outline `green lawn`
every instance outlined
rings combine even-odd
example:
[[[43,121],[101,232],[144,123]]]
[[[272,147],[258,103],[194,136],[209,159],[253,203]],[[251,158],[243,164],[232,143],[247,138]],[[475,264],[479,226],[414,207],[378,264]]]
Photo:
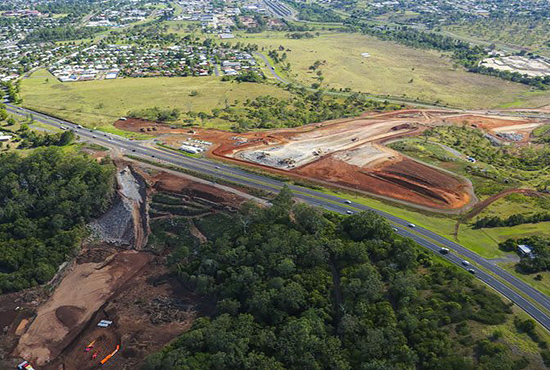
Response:
[[[286,38],[282,32],[265,32],[260,34],[238,33],[238,37],[232,42],[241,42],[257,44],[265,55],[270,50],[284,47],[287,57],[287,61],[291,63],[291,78],[300,83],[308,86],[315,82],[317,76],[308,68],[317,60],[325,63],[319,68],[324,76],[323,87],[339,89],[349,87],[353,90],[376,94],[387,94],[398,97],[415,98],[428,102],[439,102],[466,108],[487,108],[510,104],[529,107],[550,104],[550,92],[532,93],[527,86],[509,82],[496,78],[467,72],[459,67],[454,67],[452,62],[438,52],[414,49],[360,34],[349,34],[326,32],[321,32],[320,37],[296,40]],[[372,56],[366,58],[362,57],[361,53],[368,53]]]
[[[279,97],[289,97],[289,92],[272,85],[249,83],[223,82],[216,77],[144,78],[138,79],[130,78],[111,80],[65,83],[61,83],[46,70],[40,70],[22,82],[21,93],[25,107],[47,113],[91,127],[109,128],[119,117],[127,115],[129,111],[157,106],[178,108],[182,111],[208,112],[214,108],[224,108],[226,103],[232,105],[237,100],[239,106],[243,101],[262,95],[269,95]],[[206,123],[206,126],[214,126],[227,129],[231,125],[226,121],[214,120]],[[190,96],[191,91],[198,91],[198,96]]]
[[[497,216],[501,218],[506,218],[514,214],[522,214],[526,216],[532,215],[538,213],[548,212],[550,208],[550,196],[544,197],[534,197],[521,194],[513,194],[497,200],[484,210],[471,221],[475,221],[476,217],[487,217]]]

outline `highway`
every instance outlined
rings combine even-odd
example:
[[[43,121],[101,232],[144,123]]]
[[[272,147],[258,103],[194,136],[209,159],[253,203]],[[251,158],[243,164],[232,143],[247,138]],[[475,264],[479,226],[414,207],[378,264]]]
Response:
[[[449,248],[452,252],[441,256],[447,260],[466,269],[471,268],[475,269],[475,276],[488,285],[512,301],[542,325],[545,329],[550,330],[550,315],[544,311],[550,312],[550,298],[514,276],[475,253],[458,244],[422,227],[410,227],[408,221],[364,205],[356,204],[347,204],[345,198],[333,195],[328,195],[316,190],[295,185],[289,185],[296,198],[319,207],[342,214],[366,210],[372,210],[386,218],[394,224],[398,234],[412,239],[422,246],[438,254],[442,246]],[[6,104],[8,113],[24,116],[32,114],[36,121],[60,128],[62,127],[74,130],[81,138],[108,147],[115,148],[125,154],[129,154],[155,161],[159,161],[177,166],[182,168],[239,184],[271,192],[277,192],[285,183],[269,177],[251,173],[236,167],[201,158],[190,157],[185,155],[149,147],[138,141],[134,141],[99,131],[95,131],[49,116],[10,104]],[[464,258],[473,264],[465,267],[460,263]],[[461,258],[454,253],[461,254]]]

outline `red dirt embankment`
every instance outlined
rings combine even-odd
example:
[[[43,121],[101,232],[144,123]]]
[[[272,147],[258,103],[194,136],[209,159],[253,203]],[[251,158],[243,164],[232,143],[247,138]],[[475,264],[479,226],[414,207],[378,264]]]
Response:
[[[398,161],[373,170],[365,169],[335,160],[331,157],[327,157],[292,171],[311,178],[319,178],[361,191],[365,191],[382,196],[435,208],[444,209],[458,209],[469,203],[471,199],[468,190],[469,185],[460,180],[445,173],[407,158],[403,158]]]

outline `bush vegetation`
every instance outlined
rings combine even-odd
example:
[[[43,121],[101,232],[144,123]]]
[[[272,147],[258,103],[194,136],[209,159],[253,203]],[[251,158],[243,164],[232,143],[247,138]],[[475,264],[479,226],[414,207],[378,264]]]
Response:
[[[84,234],[84,225],[107,209],[114,189],[114,167],[109,164],[101,164],[87,156],[63,154],[59,148],[50,147],[36,150],[26,157],[22,157],[12,152],[0,155],[0,293],[16,291],[47,282],[53,277],[59,267],[78,247],[80,240]]]
[[[319,91],[310,93],[302,89],[295,92],[291,98],[286,99],[269,96],[260,96],[252,100],[248,99],[244,102],[244,110],[231,107],[224,109],[212,111],[212,118],[216,117],[233,123],[233,130],[239,132],[256,129],[265,129],[281,127],[298,127],[306,124],[320,122],[332,119],[357,116],[367,110],[389,110],[398,109],[400,106],[383,102],[362,99],[358,93],[345,98],[338,98],[327,95]]]
[[[150,108],[146,108],[146,109],[130,111],[128,114],[129,117],[134,118],[144,119],[152,121],[165,122],[175,121],[179,118],[181,113],[179,109],[175,108],[169,108],[154,107]]]
[[[530,247],[532,251],[531,255],[527,256],[521,255],[521,260],[518,264],[518,268],[525,273],[534,273],[544,271],[550,271],[550,239],[544,238],[537,236],[532,236],[530,237],[517,239],[511,238],[499,244],[499,248],[505,251],[517,251],[518,245],[526,245]]]
[[[197,247],[186,246],[173,251],[171,262],[175,272],[186,286],[217,306],[213,317],[198,318],[191,329],[161,351],[148,359],[144,369],[150,370],[171,368],[194,369],[428,369],[521,368],[529,365],[529,361],[513,353],[509,347],[493,338],[474,337],[468,329],[468,321],[483,325],[502,324],[511,315],[511,309],[497,295],[480,286],[473,277],[432,257],[418,248],[412,240],[398,237],[386,220],[369,211],[347,217],[325,213],[303,204],[293,204],[290,191],[284,188],[270,208],[264,209],[248,204],[233,219],[233,226],[223,234],[207,235],[209,241]]]

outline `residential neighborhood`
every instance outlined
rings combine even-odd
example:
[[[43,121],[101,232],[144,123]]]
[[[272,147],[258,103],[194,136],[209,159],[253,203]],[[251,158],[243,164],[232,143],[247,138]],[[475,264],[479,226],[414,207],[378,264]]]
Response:
[[[178,45],[162,48],[147,48],[136,45],[117,45],[93,45],[59,60],[52,64],[49,68],[50,72],[62,82],[70,82],[103,79],[112,79],[124,77],[153,77],[162,76],[166,77],[185,76],[207,76],[212,74],[233,76],[238,75],[241,71],[258,70],[256,62],[251,54],[237,49],[210,47],[194,44]]]

